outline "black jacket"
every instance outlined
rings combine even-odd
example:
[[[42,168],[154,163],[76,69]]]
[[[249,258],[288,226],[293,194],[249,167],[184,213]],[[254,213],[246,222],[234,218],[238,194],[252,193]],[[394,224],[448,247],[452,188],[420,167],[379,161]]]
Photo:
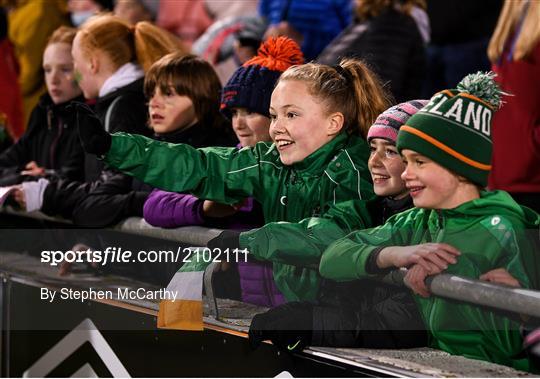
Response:
[[[144,86],[144,78],[141,78],[98,99],[94,106],[94,110],[101,120],[105,127],[109,127],[108,132],[112,133],[119,132],[124,132],[149,136],[152,134],[151,130],[147,125],[148,118],[147,101],[144,95],[143,84]],[[85,182],[91,182],[99,179],[105,165],[93,155],[87,154],[85,168]],[[110,116],[107,123],[107,113],[110,108]]]
[[[414,205],[411,196],[406,196],[405,198],[397,200],[386,197],[377,197],[373,200],[367,203],[367,207],[373,222],[373,225],[382,225],[392,216],[396,214],[404,211],[414,207]]]
[[[112,181],[115,187],[124,187],[128,182],[131,186],[131,179],[118,172],[109,169],[93,155],[86,154],[84,168],[79,171],[84,181],[75,181],[67,179],[52,180],[45,190],[41,212],[50,215],[58,215],[70,219],[76,206],[80,204],[87,195],[103,183]],[[151,131],[147,126],[147,110],[146,99],[143,92],[144,79],[141,78],[97,100],[94,106],[95,111],[105,125],[108,111],[110,110],[108,125],[111,133],[121,131],[146,135],[150,135]]]
[[[378,75],[382,82],[398,103],[419,97],[426,67],[426,56],[424,43],[414,19],[393,9],[388,9],[376,17],[362,22],[357,22],[350,25],[333,41],[329,44],[317,58],[317,62],[332,65],[339,63],[341,57],[354,57],[363,60]]]
[[[35,177],[21,175],[20,173],[30,161],[34,161],[41,167],[45,167],[48,178],[54,177],[75,180],[83,179],[84,153],[79,141],[76,128],[72,114],[66,108],[71,102],[55,105],[48,94],[44,94],[38,104],[32,111],[26,131],[19,141],[0,154],[0,186],[12,185],[27,180],[35,180]],[[84,101],[84,97],[80,96],[71,101]]]
[[[91,188],[86,196],[77,203],[72,214],[72,218],[75,224],[87,227],[104,227],[118,222],[127,217],[135,216],[142,217],[144,203],[153,188],[135,179],[117,172]],[[185,143],[195,147],[218,146],[233,146],[236,141],[228,134],[231,129],[229,124],[225,123],[221,128],[211,130],[203,125],[197,124],[186,130],[153,136],[156,139],[164,142],[177,143]]]

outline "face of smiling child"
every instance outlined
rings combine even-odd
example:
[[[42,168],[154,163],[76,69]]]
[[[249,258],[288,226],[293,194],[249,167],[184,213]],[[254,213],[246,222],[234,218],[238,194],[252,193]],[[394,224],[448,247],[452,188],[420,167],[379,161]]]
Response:
[[[408,195],[408,191],[405,186],[405,182],[401,179],[401,175],[405,169],[406,166],[397,150],[395,144],[387,140],[380,138],[374,138],[370,140],[370,157],[368,161],[368,165],[372,178],[374,187],[374,191],[378,196],[387,197],[392,197],[396,199],[402,198]]]
[[[159,134],[163,134],[187,128],[195,124],[198,120],[196,116],[193,103],[188,96],[178,95],[172,86],[164,94],[159,87],[156,87],[154,94],[151,98],[149,105],[150,124],[155,133]]]
[[[269,132],[270,120],[269,118],[259,113],[251,112],[245,108],[231,108],[232,118],[232,126],[241,146],[245,147],[248,146],[254,146],[257,142],[264,141],[270,141],[271,139]]]
[[[337,126],[335,114],[327,114],[324,105],[319,100],[309,93],[306,84],[300,81],[292,80],[280,81],[273,92],[270,107],[270,115],[271,121],[270,134],[279,152],[282,163],[286,165],[291,165],[301,161],[333,139],[343,125]]]
[[[403,179],[416,207],[431,209],[452,209],[466,202],[479,197],[479,193],[475,186],[428,158],[409,149],[403,149],[402,154],[406,163],[406,168],[402,175]]]

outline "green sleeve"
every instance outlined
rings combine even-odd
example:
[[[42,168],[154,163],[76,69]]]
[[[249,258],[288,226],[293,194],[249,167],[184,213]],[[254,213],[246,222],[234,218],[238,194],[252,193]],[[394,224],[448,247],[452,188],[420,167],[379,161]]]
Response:
[[[117,133],[112,136],[111,148],[104,158],[106,163],[155,187],[174,192],[189,192],[200,198],[231,204],[250,196],[256,197],[261,187],[260,180],[259,150],[246,148],[239,150],[235,148],[221,148],[217,147],[197,149],[185,144],[173,144],[153,140],[144,136],[121,133]]]
[[[458,258],[456,264],[450,264],[445,272],[451,274],[457,275],[473,279],[478,279],[480,275],[497,268],[504,268],[515,278],[519,281],[522,287],[528,288],[530,284],[525,270],[522,264],[520,256],[519,247],[512,241],[514,236],[513,232],[509,232],[512,236],[506,241],[502,241],[492,238],[484,238],[481,245],[474,247],[472,243],[467,247],[464,246],[460,248],[461,254]],[[464,240],[474,241],[474,236],[463,235]],[[483,232],[479,231],[478,235]]]
[[[436,338],[438,347],[451,353],[489,360],[502,364],[511,364],[511,358],[521,350],[521,341],[518,323],[484,308],[459,302],[449,302],[443,299],[425,299],[417,297],[425,318],[428,322],[428,326]],[[511,227],[507,229],[483,228],[475,228],[475,233],[463,237],[468,243],[463,245],[456,264],[449,265],[447,273],[474,279],[478,279],[480,275],[497,268],[504,268],[526,288],[529,286],[529,280],[521,263],[519,247],[516,243],[515,234]],[[473,332],[481,333],[483,349],[478,349],[474,342]],[[471,330],[470,336],[458,330],[464,328]]]
[[[366,264],[372,252],[380,247],[395,246],[403,246],[410,242],[410,234],[411,227],[406,220],[411,211],[407,211],[390,218],[384,225],[371,229],[355,231],[331,244],[324,252],[321,259],[319,268],[320,272],[323,277],[339,281],[345,281],[357,279],[371,275],[366,272]]]
[[[470,256],[487,256],[489,266],[485,267],[478,265],[474,262],[471,264],[458,262],[460,270],[466,270],[473,266],[478,267],[479,275],[496,268],[504,268],[519,281],[522,287],[529,288],[531,283],[522,260],[525,249],[530,248],[518,236],[520,230],[516,230],[513,224],[505,217],[500,217],[500,222],[495,226],[491,225],[491,216],[481,222],[480,226],[486,230],[480,233],[489,233],[490,238],[485,238],[492,246],[482,244],[482,246]]]
[[[281,222],[269,223],[258,229],[242,233],[240,237],[240,244],[242,248],[247,248],[252,256],[256,257],[257,259],[313,268],[317,269],[322,253],[329,245],[337,239],[343,237],[354,230],[369,227],[371,222],[364,200],[352,200],[336,204],[322,217],[307,218],[297,223]]]

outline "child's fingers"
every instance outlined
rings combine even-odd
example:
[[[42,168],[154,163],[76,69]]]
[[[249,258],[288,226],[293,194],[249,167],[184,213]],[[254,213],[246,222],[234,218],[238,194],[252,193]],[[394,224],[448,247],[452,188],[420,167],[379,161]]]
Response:
[[[479,279],[481,280],[488,281],[492,281],[495,279],[496,279],[498,272],[499,269],[495,269],[497,270],[492,270],[488,272],[481,275],[480,275]]]
[[[419,250],[416,254],[420,256],[424,259],[432,263],[436,266],[438,270],[444,270],[448,268],[448,264],[453,264],[457,263],[457,261],[454,254],[449,252],[445,250],[446,246],[440,246],[443,244],[423,244]]]
[[[436,273],[440,272],[440,271],[437,266],[433,263],[423,258],[422,256],[418,255],[413,255],[412,259],[416,265],[420,265],[427,273]]]
[[[456,255],[451,254],[447,252],[448,251],[442,249],[438,249],[435,253],[437,254],[437,256],[443,260],[448,264],[453,264],[457,263]]]
[[[502,284],[514,287],[521,287],[521,285],[517,279],[516,279],[504,269],[496,269],[488,272],[480,276],[479,279],[490,282]]]
[[[32,168],[34,169],[25,170],[21,171],[21,175],[34,176],[38,176],[43,175],[44,171],[43,169],[39,168]]]
[[[510,275],[506,269],[502,268],[498,268],[489,271],[480,276],[483,277],[483,276],[490,277],[498,277],[507,275],[510,276]]]
[[[424,297],[429,297],[430,293],[425,284],[425,279],[428,275],[427,276],[428,273],[423,270],[418,269],[415,273],[415,287],[418,294]]]
[[[414,264],[422,266],[426,271],[430,271],[431,270],[431,266],[428,262],[421,258],[423,257],[415,253],[415,255],[411,256],[411,260]]]
[[[412,289],[414,293],[424,297],[429,297],[430,294],[429,291],[425,285],[424,281],[427,275],[426,271],[421,265],[416,265],[409,269],[405,277],[405,283]]]
[[[435,244],[437,245],[439,249],[444,251],[454,256],[457,256],[461,254],[461,253],[459,250],[452,246],[448,244],[444,243],[439,243]]]
[[[437,252],[432,252],[434,253],[429,253],[424,255],[423,258],[424,259],[436,266],[439,270],[443,270],[447,269],[448,265],[446,261],[442,259],[438,256]]]

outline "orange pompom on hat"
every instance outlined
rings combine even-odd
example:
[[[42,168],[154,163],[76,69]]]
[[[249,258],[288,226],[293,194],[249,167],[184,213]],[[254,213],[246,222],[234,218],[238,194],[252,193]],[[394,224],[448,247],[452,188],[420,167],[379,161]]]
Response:
[[[221,102],[221,110],[224,115],[231,119],[231,108],[245,108],[252,112],[268,116],[271,96],[272,92],[281,73],[291,66],[304,63],[304,57],[297,43],[289,38],[281,36],[276,38],[271,37],[261,44],[258,50],[258,54],[238,68],[223,88]]]

